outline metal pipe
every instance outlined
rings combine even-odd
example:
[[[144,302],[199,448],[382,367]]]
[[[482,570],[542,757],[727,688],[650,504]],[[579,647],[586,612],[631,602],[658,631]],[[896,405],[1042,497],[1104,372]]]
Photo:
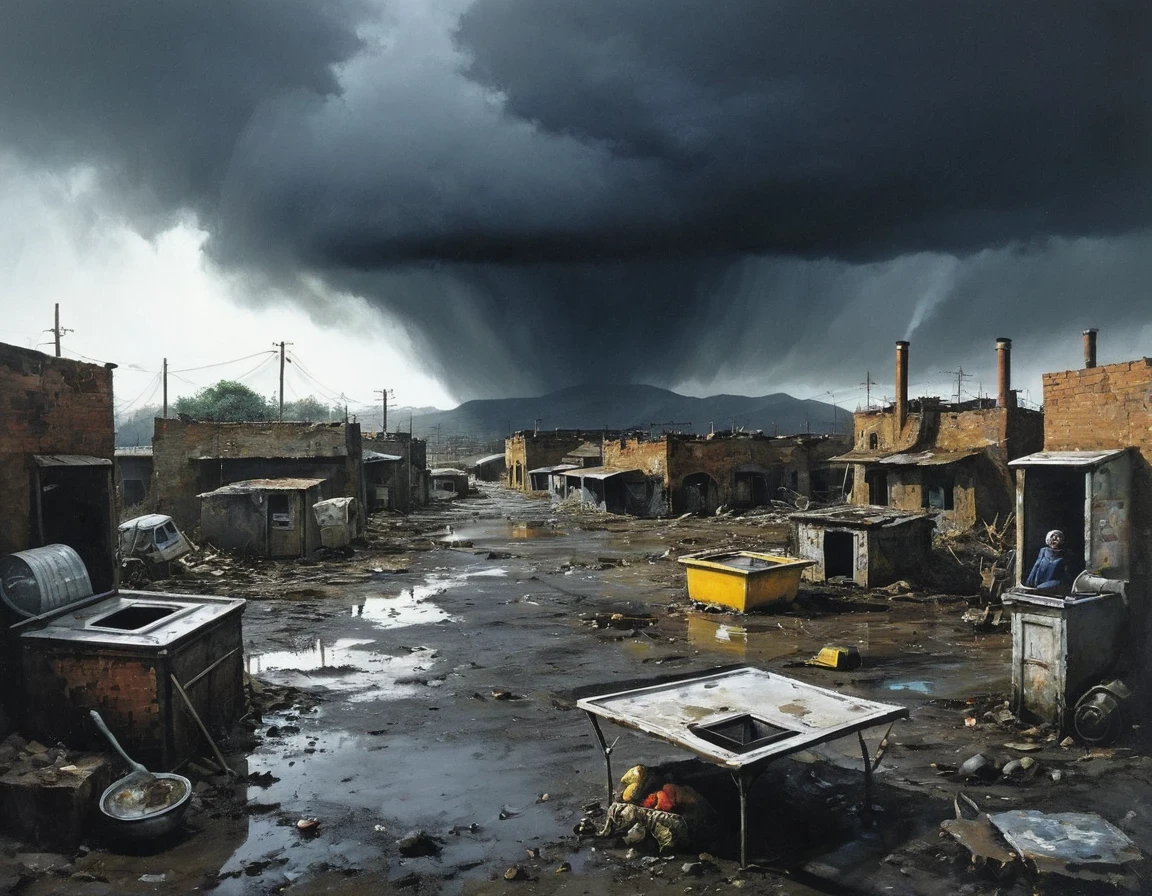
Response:
[[[1007,408],[1012,406],[1011,383],[1011,338],[1000,337],[996,340],[998,376],[998,397],[997,406],[1001,408]]]
[[[1093,368],[1097,366],[1097,331],[1096,327],[1083,330],[1083,342],[1084,364],[1084,368]]]
[[[236,648],[220,657],[186,683],[185,688],[190,688],[205,676],[211,672],[223,662],[240,651],[242,648]]]
[[[170,680],[185,704],[187,709],[211,747],[217,760],[225,772],[237,777],[241,777],[228,766],[215,742],[194,707],[188,695],[174,674],[170,673]]]
[[[605,760],[607,779],[607,806],[610,806],[614,800],[614,785],[611,768],[611,759],[612,747],[607,744],[597,720],[596,716],[592,713],[586,713],[594,729],[595,734],[603,752]]]

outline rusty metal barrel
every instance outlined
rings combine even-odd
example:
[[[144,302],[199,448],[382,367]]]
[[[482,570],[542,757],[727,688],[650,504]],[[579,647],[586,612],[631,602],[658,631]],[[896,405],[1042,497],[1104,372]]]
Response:
[[[7,609],[23,618],[37,616],[66,606],[91,595],[94,591],[84,562],[73,548],[62,544],[53,544],[0,557],[0,598]]]

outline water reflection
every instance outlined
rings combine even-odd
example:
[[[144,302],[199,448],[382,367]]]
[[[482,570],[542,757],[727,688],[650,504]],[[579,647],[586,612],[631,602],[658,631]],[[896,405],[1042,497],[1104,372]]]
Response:
[[[688,639],[698,649],[744,658],[747,652],[748,642],[748,630],[742,627],[728,624],[704,615],[695,614],[688,616]]]
[[[363,603],[354,605],[351,610],[351,615],[371,620],[381,628],[392,629],[421,624],[430,624],[451,618],[448,613],[429,599],[466,583],[469,579],[478,578],[507,577],[507,570],[499,567],[483,569],[443,578],[433,576],[425,583],[403,591],[397,594],[366,598]]]
[[[279,651],[249,656],[246,661],[247,672],[251,675],[280,670],[311,671],[327,668],[342,668],[364,669],[367,660],[372,654],[366,651],[353,650],[353,648],[373,643],[367,640],[341,639],[327,646],[318,638],[311,647],[293,651]]]

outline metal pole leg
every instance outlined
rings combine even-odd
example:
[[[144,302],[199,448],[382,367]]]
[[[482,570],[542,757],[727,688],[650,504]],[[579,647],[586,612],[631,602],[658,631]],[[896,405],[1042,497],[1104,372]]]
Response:
[[[611,755],[613,747],[607,744],[595,715],[591,713],[586,713],[593,727],[597,739],[603,752],[605,761],[607,786],[607,801],[604,809],[610,808],[614,800],[614,784],[611,767]]]
[[[747,857],[747,811],[749,780],[745,770],[732,774],[739,791],[740,810],[740,867],[744,868],[748,866]]]
[[[864,770],[864,810],[870,812],[872,808],[872,761],[861,731],[857,732],[863,760]]]

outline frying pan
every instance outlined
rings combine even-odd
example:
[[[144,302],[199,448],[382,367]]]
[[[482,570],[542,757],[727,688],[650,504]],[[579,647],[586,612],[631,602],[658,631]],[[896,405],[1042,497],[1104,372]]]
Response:
[[[105,724],[97,711],[92,710],[90,714],[95,724],[131,769],[129,774],[110,785],[100,797],[99,806],[111,832],[132,840],[147,840],[163,836],[179,826],[190,802],[192,791],[191,782],[183,776],[171,773],[153,773],[129,757]]]

